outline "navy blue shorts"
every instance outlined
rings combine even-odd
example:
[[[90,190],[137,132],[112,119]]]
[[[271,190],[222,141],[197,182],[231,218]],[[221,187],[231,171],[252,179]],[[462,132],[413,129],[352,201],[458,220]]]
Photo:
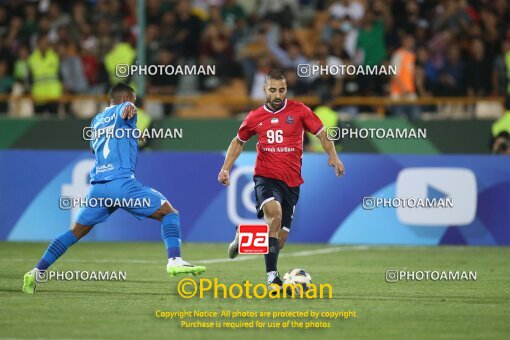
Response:
[[[259,176],[254,176],[256,204],[258,218],[263,218],[263,206],[268,202],[275,200],[280,203],[282,210],[282,215],[281,228],[289,233],[294,215],[295,207],[298,201],[300,189],[299,187],[290,187],[283,181],[271,178]]]

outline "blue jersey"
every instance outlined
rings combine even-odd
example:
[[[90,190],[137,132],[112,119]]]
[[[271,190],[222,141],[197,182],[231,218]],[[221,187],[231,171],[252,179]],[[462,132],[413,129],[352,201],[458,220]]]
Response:
[[[133,131],[136,127],[136,115],[129,120],[124,120],[121,116],[124,109],[127,105],[135,105],[129,102],[124,103],[108,107],[102,112],[96,115],[91,122],[92,137],[90,141],[90,146],[93,150],[95,154],[95,165],[90,174],[90,183],[102,181],[108,181],[120,178],[133,177],[137,161],[138,141]]]

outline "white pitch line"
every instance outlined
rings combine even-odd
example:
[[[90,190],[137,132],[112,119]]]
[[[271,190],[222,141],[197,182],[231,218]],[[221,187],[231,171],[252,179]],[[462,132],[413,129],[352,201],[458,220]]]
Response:
[[[348,246],[346,247],[338,247],[326,248],[302,251],[291,253],[283,253],[278,256],[280,257],[297,257],[310,256],[333,253],[344,251],[357,251],[371,249],[367,246]],[[76,259],[68,260],[64,258],[59,262],[80,263],[122,263],[145,264],[159,264],[164,261],[127,259],[123,260],[103,260],[99,259],[95,260],[84,260]],[[260,259],[260,257],[256,256],[247,255],[234,259],[224,258],[197,260],[193,260],[190,262],[203,264],[226,263],[232,263]],[[0,262],[26,262],[34,259],[25,259],[17,258],[13,259],[5,258],[1,258]]]

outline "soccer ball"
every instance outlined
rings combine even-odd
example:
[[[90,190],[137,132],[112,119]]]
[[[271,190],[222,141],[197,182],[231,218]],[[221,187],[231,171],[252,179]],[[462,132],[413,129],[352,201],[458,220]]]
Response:
[[[283,277],[284,284],[291,284],[296,285],[295,290],[296,288],[296,295],[300,295],[300,290],[303,289],[303,293],[309,288],[308,285],[311,284],[312,280],[310,275],[302,269],[297,268],[289,270]]]

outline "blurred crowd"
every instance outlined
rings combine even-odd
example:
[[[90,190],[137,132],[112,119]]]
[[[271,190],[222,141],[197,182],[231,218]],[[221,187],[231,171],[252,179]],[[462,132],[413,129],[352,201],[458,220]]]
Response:
[[[263,98],[261,88],[265,73],[276,67],[286,70],[290,96],[317,95],[324,104],[340,96],[390,96],[394,98],[414,98],[418,96],[501,96],[510,92],[510,1],[503,0],[214,0],[146,0],[146,27],[145,34],[146,64],[183,65],[216,65],[215,77],[196,76],[194,80],[181,76],[154,75],[146,77],[147,94],[167,95],[211,92],[235,79],[243,79],[248,96],[254,99]],[[0,95],[17,94],[31,94],[34,101],[35,112],[56,112],[60,97],[64,94],[101,94],[111,84],[121,80],[115,73],[115,64],[132,64],[137,61],[136,42],[140,32],[137,25],[136,0],[121,0],[63,1],[47,0],[34,1],[0,0]],[[303,78],[297,77],[296,68],[300,64],[339,65],[399,65],[397,76],[319,75]],[[0,101],[0,112],[7,112],[6,99]],[[172,106],[166,105],[167,114],[171,114]]]

